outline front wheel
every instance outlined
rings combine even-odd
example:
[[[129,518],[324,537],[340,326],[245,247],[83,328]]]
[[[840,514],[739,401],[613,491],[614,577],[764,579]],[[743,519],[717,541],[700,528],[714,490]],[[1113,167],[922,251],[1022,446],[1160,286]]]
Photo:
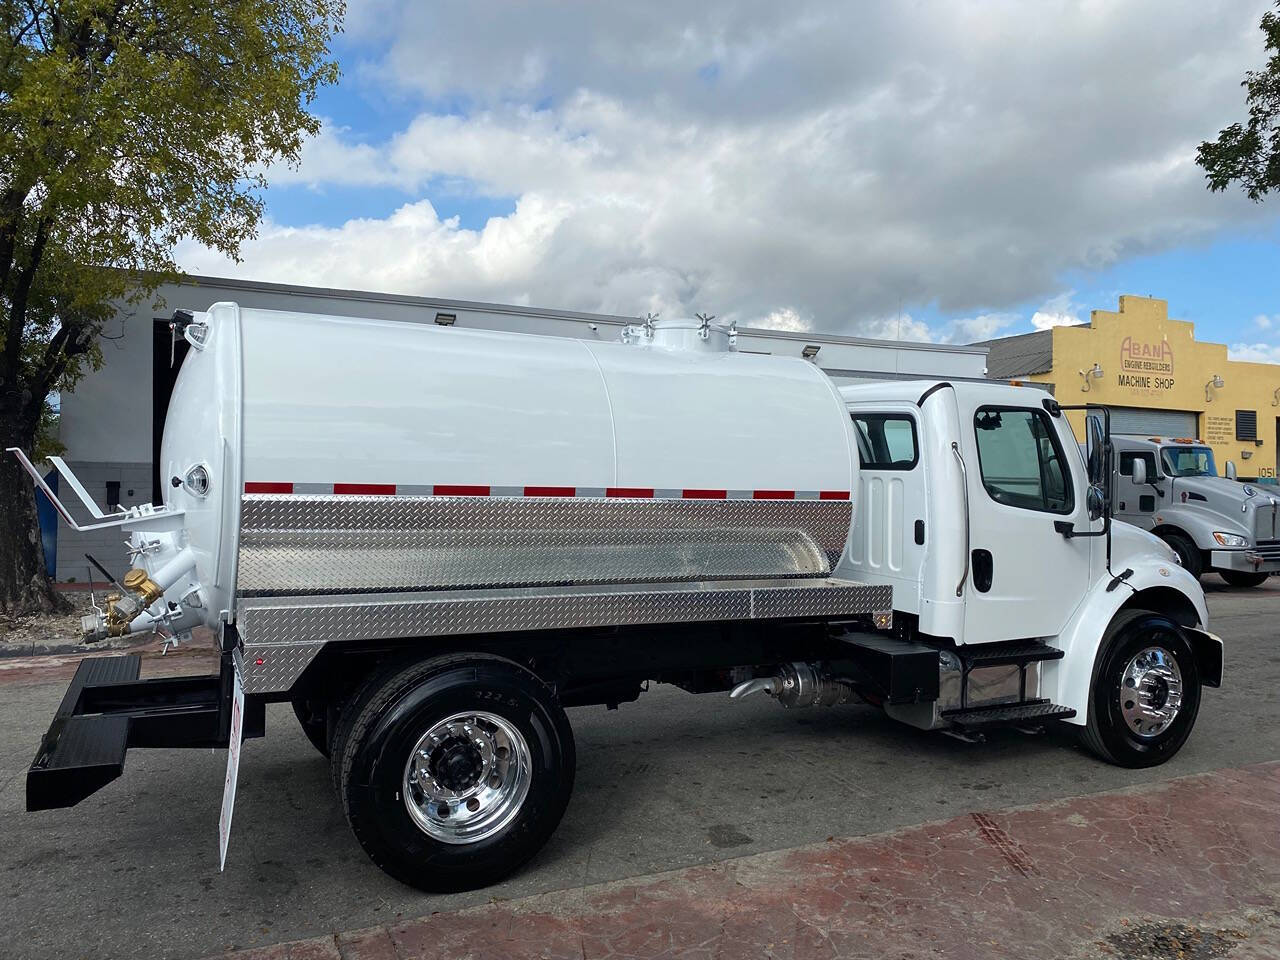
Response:
[[[469,654],[441,657],[392,670],[366,686],[344,712],[335,743],[333,761],[343,809],[358,840],[376,865],[402,882],[430,892],[454,892],[489,885],[515,871],[541,848],[558,824],[567,805],[574,781],[575,747],[568,720],[549,687],[531,672],[507,659]]]
[[[1204,557],[1201,551],[1189,537],[1179,533],[1168,533],[1161,538],[1175,551],[1180,565],[1198,581],[1204,572]]]
[[[1084,744],[1102,759],[1123,767],[1140,768],[1160,765],[1175,755],[1188,738],[1198,713],[1201,690],[1199,673],[1193,649],[1176,623],[1165,616],[1151,611],[1132,611],[1120,615],[1110,626],[1099,653],[1090,698],[1087,725],[1082,735]]]
[[[1218,571],[1223,580],[1229,585],[1235,587],[1256,587],[1262,585],[1269,577],[1270,573],[1243,572],[1239,571],[1222,570]]]

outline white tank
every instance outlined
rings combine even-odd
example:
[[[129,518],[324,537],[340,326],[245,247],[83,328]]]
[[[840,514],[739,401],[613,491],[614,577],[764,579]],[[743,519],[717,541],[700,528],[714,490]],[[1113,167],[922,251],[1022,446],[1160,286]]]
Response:
[[[833,383],[814,365],[801,359],[737,353],[731,331],[691,320],[630,327],[621,342],[607,343],[375,320],[249,309],[218,302],[187,329],[194,346],[182,364],[167,415],[161,457],[167,505],[181,510],[211,622],[223,611],[233,618],[235,597],[492,588],[608,582],[653,582],[827,576],[844,548],[852,518],[857,462],[850,421]]]

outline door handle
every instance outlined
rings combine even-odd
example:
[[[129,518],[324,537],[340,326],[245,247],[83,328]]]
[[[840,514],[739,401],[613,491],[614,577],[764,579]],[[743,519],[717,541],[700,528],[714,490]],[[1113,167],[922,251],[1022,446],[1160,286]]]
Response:
[[[962,597],[965,584],[968,580],[970,569],[970,521],[969,498],[966,466],[957,442],[951,442],[951,448],[960,469],[962,480],[964,527],[964,567],[961,578],[956,588],[956,597]]]
[[[982,593],[988,592],[991,588],[993,581],[993,556],[989,550],[980,548],[972,551],[973,567],[973,580],[975,588]]]

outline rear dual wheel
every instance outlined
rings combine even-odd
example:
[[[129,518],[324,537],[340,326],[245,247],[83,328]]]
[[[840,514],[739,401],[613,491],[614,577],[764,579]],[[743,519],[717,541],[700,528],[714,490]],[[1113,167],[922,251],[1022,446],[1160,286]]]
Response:
[[[343,810],[359,842],[377,865],[404,883],[432,892],[451,892],[489,885],[512,873],[538,851],[558,825],[572,792],[575,758],[574,743],[568,720],[550,688],[526,668],[499,657],[472,654],[441,657],[385,671],[366,683],[343,712],[333,739],[332,768]]]

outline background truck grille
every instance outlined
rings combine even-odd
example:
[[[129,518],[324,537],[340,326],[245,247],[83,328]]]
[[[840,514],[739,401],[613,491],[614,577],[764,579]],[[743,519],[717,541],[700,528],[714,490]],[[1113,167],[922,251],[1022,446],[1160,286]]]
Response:
[[[1275,561],[1280,560],[1280,539],[1262,540],[1257,541],[1257,551],[1266,561]]]

